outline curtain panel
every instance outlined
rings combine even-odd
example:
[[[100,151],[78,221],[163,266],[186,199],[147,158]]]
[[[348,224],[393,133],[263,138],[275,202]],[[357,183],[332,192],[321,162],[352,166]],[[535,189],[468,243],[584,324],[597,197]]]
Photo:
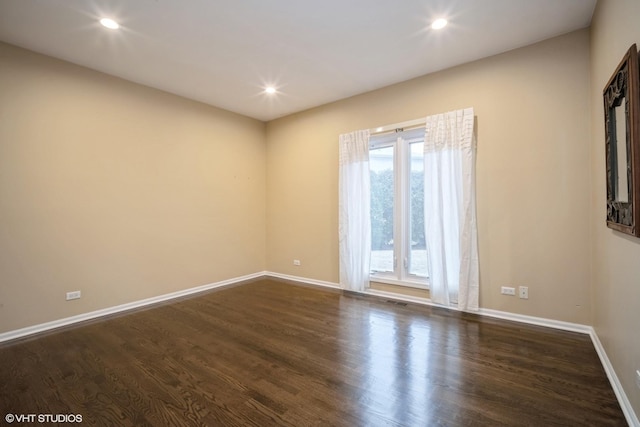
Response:
[[[474,110],[470,108],[427,117],[426,122],[424,150],[425,190],[425,225],[431,298],[433,302],[449,306],[455,306],[459,309],[477,311],[479,306],[479,272],[476,213],[475,176],[476,142],[474,131]]]
[[[340,135],[339,140],[339,246],[340,268],[340,284],[345,289],[356,291],[363,291],[369,286],[371,246],[370,191],[369,150],[369,130],[361,130]]]

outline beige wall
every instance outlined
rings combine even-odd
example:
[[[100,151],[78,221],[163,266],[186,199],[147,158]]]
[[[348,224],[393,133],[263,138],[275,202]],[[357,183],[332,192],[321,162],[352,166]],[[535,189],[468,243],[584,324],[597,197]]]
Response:
[[[606,215],[605,154],[602,90],[616,67],[629,47],[634,43],[640,44],[640,3],[636,0],[600,0],[598,4],[593,19],[591,35],[592,167],[592,220],[593,248],[592,255],[594,300],[594,327],[636,413],[640,415],[640,391],[634,381],[635,371],[640,369],[640,334],[638,330],[640,323],[640,239],[630,237],[608,229],[605,222]]]
[[[531,46],[361,95],[267,123],[267,266],[270,271],[332,282],[339,281],[337,232],[338,170],[338,135],[348,131],[395,123],[464,107],[474,106],[478,122],[477,188],[482,307],[584,324],[591,324],[589,264],[590,259],[589,216],[589,139],[589,31],[582,30]],[[530,300],[500,295],[502,285],[529,286]],[[293,266],[292,259],[301,259],[302,266]]]
[[[0,48],[0,333],[6,331],[265,270],[265,124],[1,43]],[[81,300],[65,302],[66,291],[82,290]]]
[[[589,207],[588,91],[588,31],[584,30],[511,52],[375,91],[268,123],[265,135],[262,123],[6,45],[1,44],[0,153],[0,267],[3,282],[0,291],[0,332],[263,270],[334,282],[338,282],[337,205],[337,135],[346,131],[402,121],[473,105],[478,118],[478,215],[481,261],[481,307],[581,323],[591,324],[588,217],[575,214]],[[501,285],[529,285],[531,298],[527,301],[498,294]],[[84,292],[81,301],[64,302],[64,292],[79,289]],[[300,268],[292,265],[293,258],[302,260]]]

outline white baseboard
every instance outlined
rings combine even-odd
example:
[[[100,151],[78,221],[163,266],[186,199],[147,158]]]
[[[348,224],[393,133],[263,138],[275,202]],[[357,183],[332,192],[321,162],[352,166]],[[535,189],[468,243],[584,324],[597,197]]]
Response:
[[[0,334],[0,343],[7,341],[16,339],[70,325],[81,322],[98,318],[170,300],[221,287],[227,286],[244,281],[264,277],[266,273],[264,271],[252,274],[204,285],[149,298],[86,313],[11,331]]]
[[[635,413],[632,406],[625,393],[621,383],[618,378],[602,344],[599,339],[595,331],[592,327],[591,330],[590,335],[595,348],[598,355],[616,396],[627,421],[630,427],[640,427],[640,422]]]
[[[517,322],[546,327],[567,331],[586,334],[590,334],[593,329],[591,326],[561,321],[550,319],[524,315],[513,313],[489,309],[480,308],[477,313],[478,314],[484,316]]]
[[[308,284],[336,289],[341,289],[341,286],[337,283],[330,282],[295,276],[278,273],[268,271],[264,273],[268,277],[278,278],[291,281]]]

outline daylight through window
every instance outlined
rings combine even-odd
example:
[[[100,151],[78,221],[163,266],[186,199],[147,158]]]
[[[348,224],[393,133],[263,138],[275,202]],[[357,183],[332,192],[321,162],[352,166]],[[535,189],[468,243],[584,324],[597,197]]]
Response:
[[[424,127],[411,130],[380,135],[375,135],[370,138],[371,220],[371,270],[372,280],[414,286],[426,287],[428,275],[424,220]]]

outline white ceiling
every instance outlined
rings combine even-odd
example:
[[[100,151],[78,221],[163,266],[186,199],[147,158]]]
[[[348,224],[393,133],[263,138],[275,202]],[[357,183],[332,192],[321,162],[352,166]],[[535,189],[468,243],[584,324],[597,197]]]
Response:
[[[588,26],[597,0],[229,0],[0,0],[0,40],[146,85],[265,121],[519,47]],[[99,25],[98,18],[109,16],[121,23],[121,30],[108,30]],[[437,17],[446,17],[451,23],[441,31],[431,30],[428,24]],[[278,92],[270,97],[262,92],[266,85],[274,85]]]

